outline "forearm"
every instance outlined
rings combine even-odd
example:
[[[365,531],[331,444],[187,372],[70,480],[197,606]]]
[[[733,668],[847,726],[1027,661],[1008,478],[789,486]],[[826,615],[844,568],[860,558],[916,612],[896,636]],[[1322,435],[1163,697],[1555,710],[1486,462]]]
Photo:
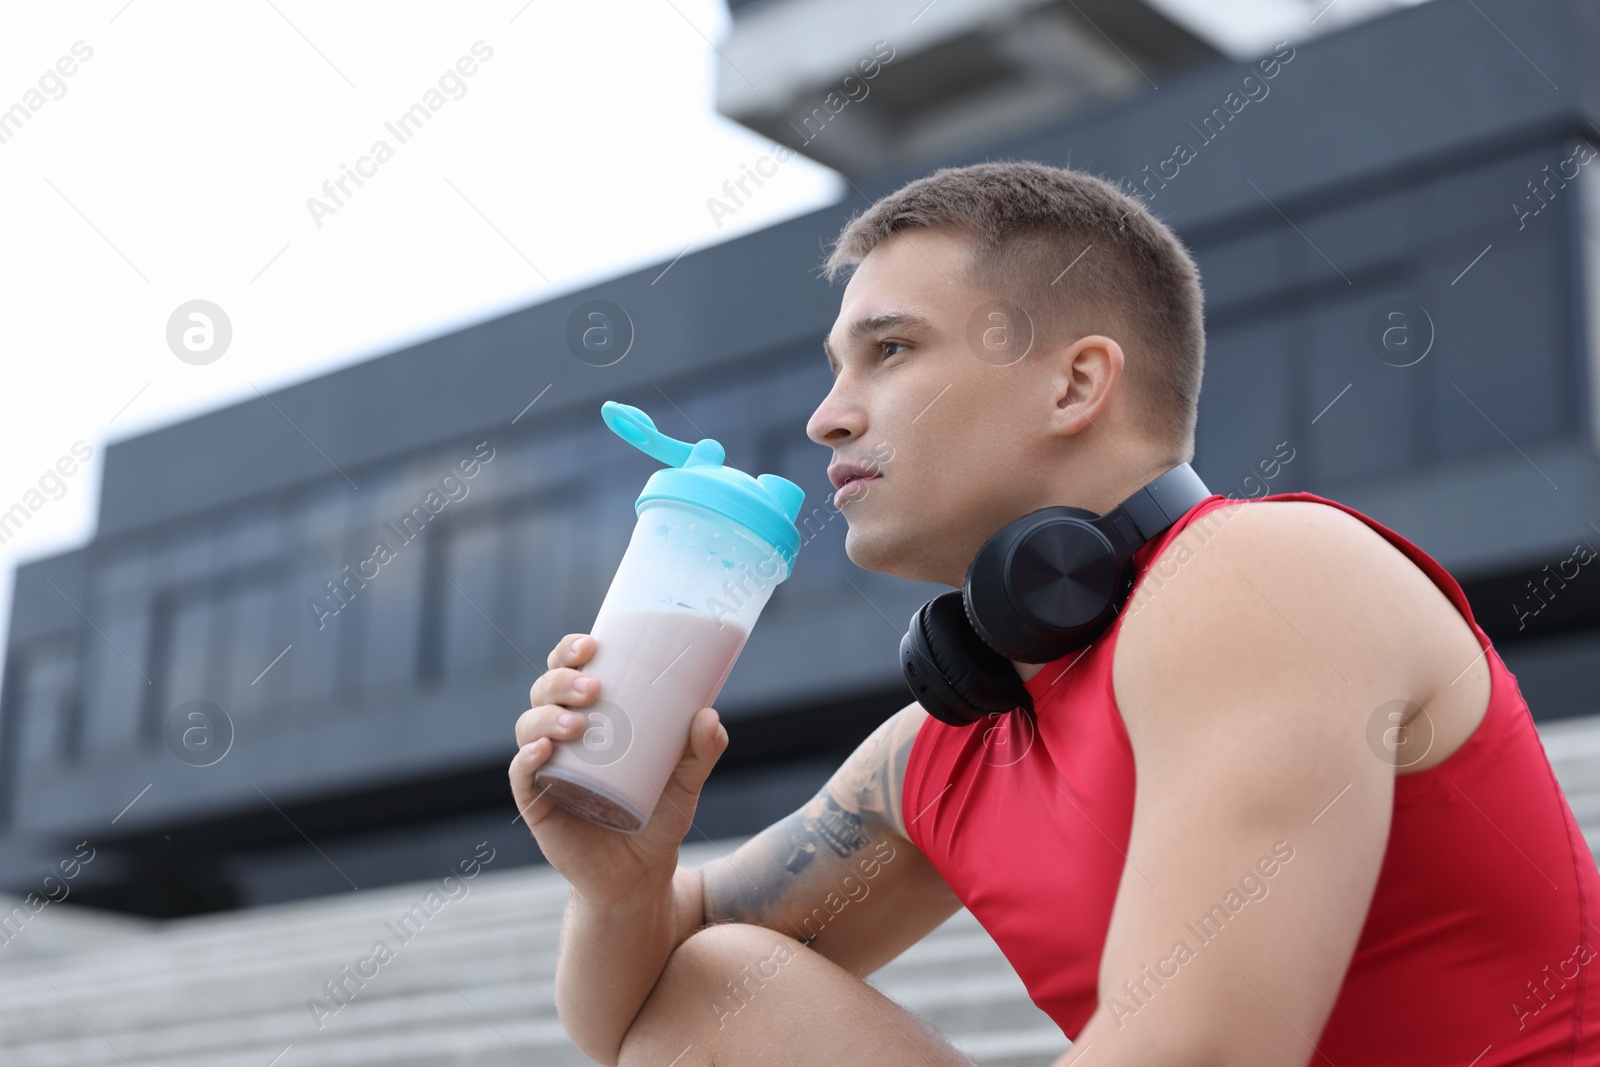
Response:
[[[679,866],[670,883],[642,887],[637,893],[616,902],[594,903],[571,891],[561,928],[555,977],[555,1003],[560,1020],[577,1048],[601,1064],[616,1064],[624,1036],[657,982],[673,949],[702,925],[700,872]]]

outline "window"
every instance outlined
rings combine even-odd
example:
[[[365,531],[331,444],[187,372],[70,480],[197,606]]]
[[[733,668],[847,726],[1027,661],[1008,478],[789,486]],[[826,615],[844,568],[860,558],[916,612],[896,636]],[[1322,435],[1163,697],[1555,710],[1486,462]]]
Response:
[[[220,648],[213,662],[216,678],[211,684],[212,698],[231,716],[245,717],[259,714],[274,702],[282,699],[286,689],[273,674],[286,665],[283,660],[272,663],[289,643],[284,620],[275,617],[282,599],[277,593],[278,581],[258,580],[234,585],[218,598],[214,610]]]
[[[1300,353],[1307,370],[1300,412],[1294,412],[1294,425],[1259,443],[1248,463],[1270,457],[1274,444],[1286,440],[1296,451],[1296,463],[1306,460],[1295,473],[1310,476],[1323,486],[1340,479],[1380,477],[1416,469],[1424,463],[1425,437],[1417,421],[1424,417],[1423,398],[1442,356],[1438,346],[1414,366],[1398,366],[1379,358],[1366,344],[1367,319],[1391,297],[1416,290],[1401,283],[1384,289],[1359,286],[1349,293],[1335,293],[1306,312],[1303,321],[1305,342]],[[1425,322],[1408,323],[1388,329],[1407,329],[1416,345],[1424,344]],[[1409,361],[1412,354],[1402,349],[1390,359],[1397,363]]]
[[[76,657],[70,641],[64,640],[37,642],[18,650],[21,669],[17,675],[20,698],[16,706],[21,721],[15,735],[19,747],[16,765],[24,775],[46,771],[61,760],[64,750]]]
[[[1237,479],[1283,440],[1298,449],[1290,483],[1337,494],[1342,482],[1399,476],[1441,464],[1475,462],[1520,448],[1573,435],[1579,426],[1583,376],[1566,262],[1572,251],[1576,195],[1558,196],[1520,230],[1507,207],[1545,167],[1571,151],[1569,137],[1560,144],[1431,177],[1403,190],[1381,192],[1359,202],[1290,211],[1304,236],[1276,224],[1253,235],[1221,237],[1197,251],[1207,296],[1208,346],[1195,462],[1218,492],[1230,492]],[[1424,318],[1404,324],[1427,355],[1408,365],[1380,358],[1367,339],[1370,319],[1397,297],[1422,306]]]
[[[85,647],[86,702],[81,747],[87,753],[123,751],[141,742],[142,717],[150,699],[151,667],[147,660],[150,619],[148,611],[139,610],[119,615],[94,619],[98,632],[92,628],[84,636]]]
[[[507,518],[503,545],[508,565],[506,584],[515,592],[509,605],[507,634],[521,651],[539,664],[564,634],[587,629],[594,619],[581,617],[579,609],[579,585],[573,564],[580,559],[573,516],[548,497],[541,503],[527,506]]]
[[[495,521],[481,521],[465,525],[453,524],[445,552],[445,578],[438,593],[443,621],[443,662],[446,673],[481,667],[508,656],[520,659],[503,636],[505,618],[499,600],[500,578],[498,560],[502,526]]]
[[[1195,467],[1213,491],[1226,495],[1260,495],[1258,490],[1241,488],[1241,479],[1255,471],[1258,460],[1271,455],[1275,445],[1300,431],[1291,430],[1291,354],[1294,350],[1290,321],[1281,316],[1237,326],[1209,339],[1197,427]],[[1324,401],[1333,399],[1336,388]]]

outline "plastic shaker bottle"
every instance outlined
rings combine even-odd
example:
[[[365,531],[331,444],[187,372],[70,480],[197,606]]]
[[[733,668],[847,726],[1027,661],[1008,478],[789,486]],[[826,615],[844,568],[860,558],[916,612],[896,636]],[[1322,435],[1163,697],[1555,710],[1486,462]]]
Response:
[[[627,833],[639,832],[648,821],[687,743],[690,722],[698,709],[713,704],[771,591],[790,574],[801,543],[795,523],[805,494],[798,484],[772,474],[751,475],[724,465],[724,447],[709,437],[690,445],[661,434],[642,410],[607,400],[601,410],[604,421],[622,439],[670,466],[651,475],[635,504],[637,520],[627,549],[590,631],[596,640],[596,653],[582,671],[600,680],[599,698],[584,708],[588,725],[582,737],[555,742],[553,754],[536,774],[534,785],[560,807],[587,820]]]

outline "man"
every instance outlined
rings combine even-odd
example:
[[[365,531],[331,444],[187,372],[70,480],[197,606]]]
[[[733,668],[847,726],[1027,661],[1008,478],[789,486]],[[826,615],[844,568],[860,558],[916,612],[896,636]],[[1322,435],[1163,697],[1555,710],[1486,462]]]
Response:
[[[648,827],[629,837],[581,821],[536,795],[530,781],[555,740],[581,735],[592,636],[572,635],[553,651],[518,724],[512,791],[544,854],[573,885],[556,970],[557,1011],[578,1047],[603,1064],[968,1064],[935,1030],[861,980],[966,905],[1074,1045],[1060,1060],[1100,1067],[1231,1064],[1600,1063],[1600,1008],[1587,971],[1600,876],[1545,758],[1526,706],[1452,578],[1415,546],[1342,504],[1295,492],[1242,503],[1212,494],[1136,555],[1137,586],[1115,622],[1089,646],[1050,664],[1014,663],[1036,707],[966,729],[945,724],[913,702],[881,724],[806,806],[700,870],[675,864],[702,785],[728,741],[713,708],[696,714],[684,756]],[[959,587],[978,548],[1004,524],[1050,504],[1106,512],[1191,454],[1204,344],[1200,279],[1183,244],[1135,200],[1088,174],[1025,162],[942,169],[889,195],[847,225],[826,264],[831,277],[854,265],[826,350],[836,380],[807,425],[810,438],[831,448],[849,558],[872,570]],[[867,891],[824,909],[853,883]]]

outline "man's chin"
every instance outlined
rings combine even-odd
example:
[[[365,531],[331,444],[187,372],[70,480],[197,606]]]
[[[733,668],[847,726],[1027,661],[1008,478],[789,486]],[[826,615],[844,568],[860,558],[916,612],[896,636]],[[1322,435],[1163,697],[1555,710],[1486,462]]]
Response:
[[[913,568],[911,556],[904,545],[878,534],[869,533],[853,525],[847,531],[845,539],[845,551],[848,558],[857,566],[865,570],[896,577],[917,579],[910,572]]]
[[[911,581],[941,584],[957,589],[962,588],[966,568],[959,565],[942,566],[917,552],[918,544],[911,539],[888,536],[880,529],[869,529],[863,526],[852,526],[846,530],[844,546],[847,557],[857,566],[865,570]],[[921,546],[926,548],[929,542],[923,541]],[[923,538],[935,535],[924,533]]]
[[[865,532],[859,527],[852,524],[846,530],[844,546],[847,557],[857,566],[863,569],[883,573],[890,573],[897,554],[886,550],[888,546],[884,545],[881,538]]]

